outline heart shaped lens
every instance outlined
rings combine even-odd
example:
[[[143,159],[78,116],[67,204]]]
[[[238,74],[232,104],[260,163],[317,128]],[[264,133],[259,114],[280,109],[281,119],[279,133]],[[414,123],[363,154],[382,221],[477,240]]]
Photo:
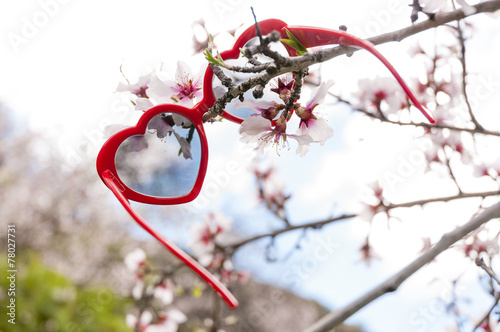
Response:
[[[201,159],[201,146],[199,134],[192,122],[185,116],[175,113],[161,113],[154,117],[148,122],[146,134],[132,136],[123,141],[116,152],[115,163],[118,175],[122,182],[131,189],[143,195],[166,198],[179,197],[186,195],[193,189],[200,169]]]
[[[242,103],[239,99],[235,99],[226,106],[225,112],[239,120],[243,120],[257,113],[256,108],[268,108],[272,101],[280,103],[279,95],[271,90],[268,84],[263,92],[265,93],[262,98],[256,99],[253,95],[254,88],[244,93],[244,98],[245,102]],[[232,71],[222,68],[224,74],[232,80],[234,84],[239,84],[256,75],[254,73],[245,73]],[[247,68],[251,68],[252,66],[247,58],[240,52],[240,56],[236,59],[224,59],[224,62],[229,65]],[[214,97],[217,99],[221,97],[227,90],[221,83],[219,79],[214,75],[212,83]],[[283,44],[279,42],[270,44],[270,49],[284,56],[288,56],[287,50]],[[259,37],[254,37],[247,42],[243,47],[247,47],[259,44]],[[260,55],[256,57],[257,62],[264,63],[269,62],[273,59]]]

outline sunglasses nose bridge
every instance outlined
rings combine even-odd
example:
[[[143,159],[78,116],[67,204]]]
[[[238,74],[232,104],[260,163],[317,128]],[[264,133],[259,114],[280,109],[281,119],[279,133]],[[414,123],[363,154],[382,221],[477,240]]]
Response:
[[[194,107],[194,112],[198,118],[199,117],[202,121],[203,122],[205,122],[205,118],[204,116],[212,106],[213,106],[214,102],[206,103],[208,102],[204,99]]]

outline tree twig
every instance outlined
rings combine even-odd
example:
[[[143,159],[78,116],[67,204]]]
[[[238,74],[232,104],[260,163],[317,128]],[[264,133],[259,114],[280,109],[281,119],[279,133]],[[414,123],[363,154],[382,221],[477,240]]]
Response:
[[[253,7],[251,7],[251,11],[255,22],[255,26],[257,35],[259,38],[261,44],[263,44],[263,37],[257,20],[256,15],[254,11]]]
[[[460,43],[461,51],[459,58],[462,68],[462,91],[469,115],[474,125],[476,130],[483,131],[484,129],[479,123],[476,118],[473,112],[472,107],[470,103],[467,91],[467,76],[466,51],[465,40],[462,28],[461,27],[461,22],[457,20],[457,37]]]
[[[478,322],[474,328],[473,328],[472,332],[476,331],[477,329],[481,327],[482,323],[487,320],[490,316],[495,307],[497,306],[500,300],[500,293],[499,293],[495,296],[495,300],[493,304],[490,308]]]
[[[500,279],[488,265],[486,265],[486,264],[482,258],[477,258],[476,257],[475,262],[477,266],[482,268],[486,273],[500,285]]]
[[[448,129],[453,131],[457,131],[466,132],[472,134],[480,134],[500,137],[500,132],[492,131],[484,129],[479,131],[475,128],[469,128],[457,127],[440,123],[431,125],[426,123],[404,122],[390,120],[377,114],[367,111],[369,110],[354,107],[351,102],[339,96],[329,92],[329,94],[338,99],[338,101],[346,104],[350,106],[353,110],[364,114],[372,118],[377,119],[384,122],[401,126],[410,126],[427,128]]]
[[[378,286],[365,294],[342,309],[338,311],[331,312],[322,318],[312,326],[303,332],[326,332],[339,325],[358,311],[372,302],[381,296],[387,293],[396,291],[403,282],[417,271],[430,262],[437,256],[448,248],[471,232],[492,219],[496,218],[500,218],[500,201],[494,205],[486,209],[481,213],[473,218],[466,224],[448,233],[444,234],[440,241],[407,266]]]
[[[482,197],[482,198],[490,196],[495,196],[500,195],[500,191],[490,191],[486,192],[464,193],[463,192],[456,195],[426,199],[418,200],[409,202],[393,204],[386,205],[386,210],[404,207],[412,207],[414,206],[437,202],[446,202],[459,199],[465,198]]]
[[[357,216],[356,214],[345,214],[338,217],[330,218],[324,220],[312,222],[304,224],[291,226],[281,229],[277,230],[273,232],[259,235],[242,240],[242,241],[225,246],[225,248],[234,251],[239,248],[251,242],[264,238],[269,237],[273,238],[281,234],[292,231],[300,229],[307,229],[309,228],[316,229],[320,228],[325,225],[335,222],[353,218]]]

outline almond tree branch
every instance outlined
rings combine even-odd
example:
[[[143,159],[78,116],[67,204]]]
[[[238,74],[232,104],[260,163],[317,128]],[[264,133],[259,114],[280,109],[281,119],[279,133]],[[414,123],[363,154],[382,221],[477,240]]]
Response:
[[[291,225],[287,220],[287,227],[263,234],[258,235],[224,246],[220,246],[221,249],[226,251],[233,252],[239,248],[251,242],[269,237],[274,238],[281,234],[301,229],[318,229],[328,224],[335,222],[354,218],[358,216],[357,214],[344,214],[340,216],[317,221],[310,222],[298,225]],[[384,206],[384,211],[387,211],[399,208],[406,208],[420,205],[421,206],[431,203],[440,202],[446,202],[459,199],[467,198],[496,196],[500,195],[500,191],[491,191],[487,192],[467,193],[460,193],[456,195],[426,199],[402,203],[392,203]]]
[[[310,228],[314,229],[318,229],[327,224],[333,223],[334,222],[353,218],[357,216],[356,214],[345,214],[338,217],[325,219],[326,220],[317,221],[299,225],[291,226],[281,229],[277,230],[273,232],[259,235],[242,240],[242,241],[225,246],[226,251],[228,249],[233,252],[237,249],[251,242],[264,238],[269,237],[273,238],[281,234],[292,231],[300,229],[306,229]]]
[[[396,204],[390,204],[385,206],[387,210],[404,207],[412,207],[414,206],[437,202],[446,202],[459,199],[465,198],[482,197],[482,198],[490,196],[495,196],[500,195],[500,191],[488,191],[490,192],[468,193],[460,193],[456,195],[426,199]]]
[[[408,37],[419,33],[423,31],[443,25],[450,22],[463,19],[476,14],[490,12],[494,12],[500,9],[500,0],[493,0],[480,3],[471,7],[476,8],[476,12],[470,15],[465,14],[461,8],[447,13],[436,13],[432,18],[420,23],[392,32],[367,39],[376,45],[393,41],[400,41]]]
[[[449,130],[466,132],[472,134],[480,134],[500,137],[500,132],[495,131],[487,130],[483,128],[468,128],[456,127],[451,125],[441,124],[435,124],[431,125],[426,123],[404,122],[390,120],[378,114],[372,113],[364,109],[355,107],[347,100],[335,94],[328,93],[339,100],[338,101],[346,104],[350,106],[353,110],[364,114],[372,118],[377,119],[384,122],[401,126],[410,126],[426,128],[449,129]]]
[[[372,290],[368,292],[342,309],[338,311],[331,312],[322,318],[312,326],[303,332],[326,332],[339,325],[358,311],[386,293],[393,292],[408,278],[424,266],[430,262],[441,253],[446,250],[456,242],[463,238],[468,234],[487,222],[492,219],[496,218],[500,218],[500,202],[488,208],[464,225],[448,233],[444,234],[440,241],[403,269]]]
[[[271,71],[264,71],[256,75],[244,82],[229,89],[224,95],[224,99],[230,101],[245,92],[258,85],[269,82],[273,78],[291,72],[297,72],[305,69],[314,64],[321,63],[332,59],[340,55],[351,54],[359,50],[357,48],[342,46],[338,46],[311,53],[307,53],[301,56],[287,58],[280,64]],[[367,39],[376,45],[394,41],[400,41],[408,37],[419,33],[423,31],[437,27],[453,21],[459,20],[475,14],[488,12],[494,12],[500,9],[500,0],[490,0],[492,1],[483,2],[473,6],[477,11],[473,14],[467,15],[460,9],[445,13],[437,13],[430,19],[420,23],[395,31]],[[226,103],[218,101],[207,112],[204,116],[204,122],[218,115],[225,107]]]

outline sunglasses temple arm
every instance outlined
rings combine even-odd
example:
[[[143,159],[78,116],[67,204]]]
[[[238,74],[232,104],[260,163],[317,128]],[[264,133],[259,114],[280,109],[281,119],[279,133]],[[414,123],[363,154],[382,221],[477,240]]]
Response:
[[[238,301],[226,287],[207,270],[191,257],[176,245],[153,230],[132,208],[129,202],[111,178],[105,172],[103,175],[103,179],[105,183],[115,195],[120,202],[137,223],[142,227],[161,243],[173,254],[195,272],[215,289],[229,306],[231,308],[236,308],[238,305]]]
[[[306,48],[317,46],[322,46],[332,44],[338,44],[344,46],[349,46],[364,49],[369,52],[382,62],[395,78],[412,102],[422,113],[430,123],[435,123],[435,121],[422,106],[399,74],[386,58],[375,48],[373,43],[359,38],[342,31],[338,30],[322,29],[313,27],[289,26],[286,28],[303,43]]]

